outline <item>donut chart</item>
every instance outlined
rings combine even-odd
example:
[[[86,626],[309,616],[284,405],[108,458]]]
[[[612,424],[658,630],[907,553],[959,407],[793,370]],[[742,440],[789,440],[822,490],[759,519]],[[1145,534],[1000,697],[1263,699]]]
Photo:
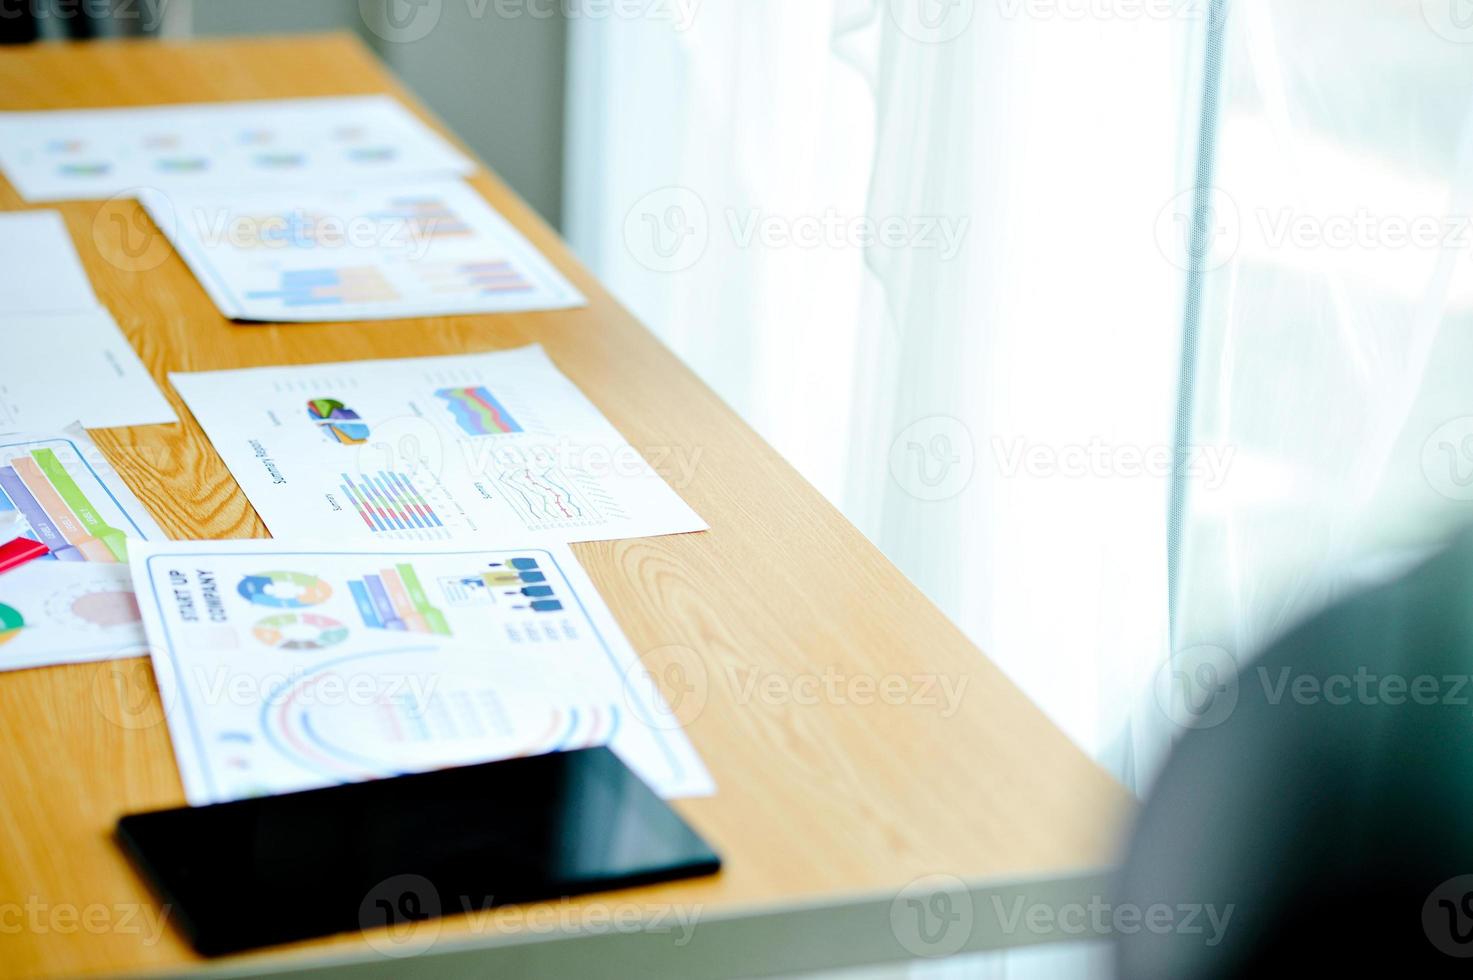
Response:
[[[270,608],[299,609],[317,605],[331,596],[333,590],[327,582],[311,574],[289,571],[268,571],[248,575],[242,578],[237,588],[239,594],[253,604]]]
[[[348,629],[339,621],[323,615],[312,613],[284,613],[262,618],[254,626],[252,632],[256,639],[265,644],[283,650],[319,650],[328,648],[344,641],[349,635]]]
[[[25,624],[24,620],[19,611],[0,602],[0,646],[18,637]]]

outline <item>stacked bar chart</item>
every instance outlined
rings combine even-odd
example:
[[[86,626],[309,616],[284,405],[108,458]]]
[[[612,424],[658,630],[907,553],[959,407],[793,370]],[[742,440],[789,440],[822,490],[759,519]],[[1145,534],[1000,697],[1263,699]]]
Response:
[[[0,512],[17,511],[29,527],[28,536],[46,545],[57,560],[109,563],[126,562],[126,537],[123,531],[109,525],[78,485],[53,450],[42,448],[13,458],[0,468]]]
[[[408,475],[382,470],[376,474],[363,476],[356,480],[346,473],[341,473],[342,481],[340,487],[370,530],[378,532],[444,529],[444,525],[434,508],[425,498]]]
[[[296,307],[394,301],[400,299],[399,295],[377,267],[370,266],[285,270],[280,273],[280,284],[277,289],[247,291],[246,298],[254,300],[276,300],[288,307]]]
[[[415,241],[432,241],[471,237],[474,230],[450,207],[438,197],[400,197],[392,200],[386,209],[370,212],[368,217],[377,222],[388,223],[396,227],[402,226]]]
[[[433,293],[459,293],[492,294],[533,290],[533,285],[507,260],[485,260],[483,261],[432,263],[420,265],[416,270]]]
[[[349,582],[349,588],[365,626],[376,629],[450,636],[451,631],[444,613],[432,605],[420,579],[410,564],[400,564]]]

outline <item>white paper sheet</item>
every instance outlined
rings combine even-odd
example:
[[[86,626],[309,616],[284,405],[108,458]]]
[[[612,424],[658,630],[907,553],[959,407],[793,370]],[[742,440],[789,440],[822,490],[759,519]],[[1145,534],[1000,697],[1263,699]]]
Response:
[[[0,671],[146,655],[147,643],[127,564],[85,564],[51,560],[37,560],[0,575]]]
[[[706,525],[536,346],[506,352],[170,375],[173,382],[274,537],[385,545],[385,541],[471,544],[545,536],[550,540],[579,541],[638,537],[703,530]],[[683,484],[699,461],[699,454],[672,446],[650,450],[669,477]]]
[[[90,428],[175,422],[177,417],[106,309],[97,300],[59,212],[52,211],[0,213],[0,432],[54,430],[79,419]]]
[[[607,744],[657,791],[668,797],[714,793],[712,780],[585,573],[565,546],[459,551],[312,549],[278,541],[214,541],[145,545],[133,550],[132,568],[186,795],[196,805],[482,761]]]
[[[60,564],[126,564],[128,542],[166,539],[160,527],[78,424],[64,430],[49,434],[19,434],[0,436],[0,514],[20,516],[15,533],[45,543]],[[0,595],[4,595],[9,579],[0,576]]]
[[[89,429],[177,422],[177,416],[106,309],[100,308],[66,313],[0,314],[0,432],[55,429],[78,419]]]
[[[30,201],[101,199],[123,194],[136,196],[140,188],[234,188],[280,186],[286,184],[331,186],[410,177],[470,173],[472,162],[387,95],[352,97],[236,102],[126,108],[0,113],[0,164],[23,197]]]
[[[353,187],[340,186],[234,193],[147,192],[140,199],[158,226],[164,230],[224,316],[243,320],[293,322],[377,319],[555,309],[584,305],[584,298],[543,256],[469,185],[452,180]]]
[[[95,309],[100,305],[73,245],[69,232],[59,212],[43,210],[0,213],[0,314],[79,311]]]

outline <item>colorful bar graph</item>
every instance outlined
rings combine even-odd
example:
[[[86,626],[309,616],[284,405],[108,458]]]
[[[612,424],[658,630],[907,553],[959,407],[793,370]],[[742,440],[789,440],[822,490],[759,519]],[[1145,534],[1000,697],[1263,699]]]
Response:
[[[395,198],[388,209],[369,213],[369,217],[380,222],[405,225],[409,234],[417,241],[470,237],[474,230],[439,198]]]
[[[413,567],[406,563],[349,581],[349,587],[364,623],[368,628],[449,636],[451,632],[446,616],[431,603]]]
[[[363,266],[359,267],[327,268],[282,271],[280,275],[280,284],[277,289],[248,291],[245,296],[250,299],[274,299],[289,307],[392,301],[401,298],[377,267]]]
[[[530,291],[534,285],[507,260],[485,260],[465,263],[432,263],[418,266],[417,270],[425,283],[433,292],[445,293],[496,294],[510,292]]]
[[[124,532],[107,524],[73,479],[55,453],[49,449],[34,450],[32,455],[45,478],[54,488],[83,526],[87,536],[84,541],[98,541],[105,547],[115,561],[124,563],[127,559],[126,538]]]
[[[52,449],[35,449],[27,456],[16,456],[0,469],[0,510],[18,510],[30,528],[29,535],[47,546],[56,559],[67,561],[86,561],[102,563],[119,563],[127,560],[125,533],[109,525],[78,485]]]
[[[406,475],[385,471],[355,479],[346,473],[340,473],[342,480],[340,488],[367,527],[376,532],[404,530],[427,530],[445,527],[435,511]]]

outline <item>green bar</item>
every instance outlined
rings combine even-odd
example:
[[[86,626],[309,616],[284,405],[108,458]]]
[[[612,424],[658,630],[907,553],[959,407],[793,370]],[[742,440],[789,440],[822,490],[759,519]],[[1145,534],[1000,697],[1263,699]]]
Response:
[[[31,454],[48,480],[80,521],[95,538],[99,539],[120,562],[127,562],[126,537],[123,532],[107,524],[82,492],[53,451],[49,449],[35,449]]]
[[[432,608],[421,613],[433,632],[440,635],[450,636],[451,632],[448,621],[440,610]]]
[[[446,616],[429,602],[427,595],[412,566],[408,564],[400,564],[395,567],[399,574],[407,595],[417,611],[425,617],[427,623],[434,633],[447,636],[451,633]]]

